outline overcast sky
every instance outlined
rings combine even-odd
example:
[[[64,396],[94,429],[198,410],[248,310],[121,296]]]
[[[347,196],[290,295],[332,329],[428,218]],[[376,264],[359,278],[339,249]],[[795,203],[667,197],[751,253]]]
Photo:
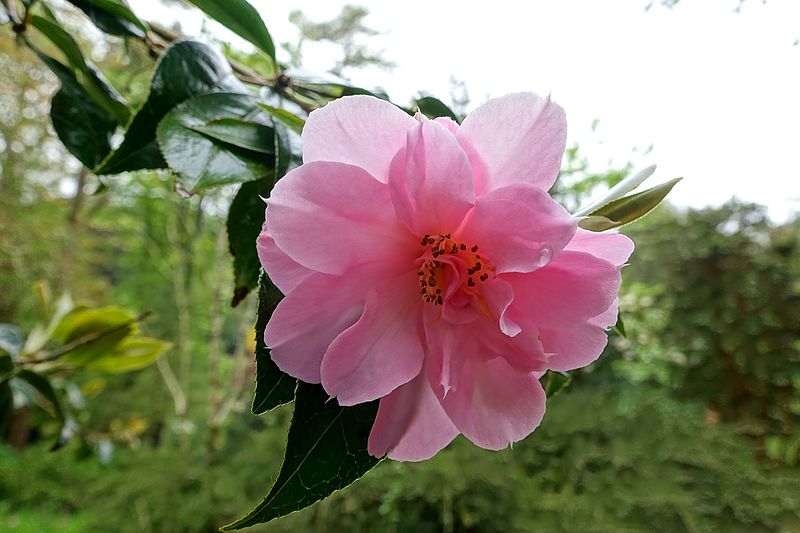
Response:
[[[771,217],[779,222],[800,209],[800,49],[800,0],[746,0],[738,14],[739,0],[683,0],[671,10],[658,5],[646,11],[647,0],[620,0],[605,2],[593,0],[492,1],[408,0],[401,2],[352,0],[370,10],[368,25],[386,33],[369,41],[397,66],[392,72],[373,69],[351,72],[354,84],[383,87],[396,102],[407,103],[419,90],[448,99],[451,75],[467,84],[473,107],[493,96],[524,90],[548,93],[567,110],[570,142],[578,142],[597,168],[632,160],[636,165],[659,164],[655,179],[686,177],[670,196],[677,204],[699,206],[722,203],[732,196],[769,205]],[[250,0],[260,11],[276,42],[295,40],[297,32],[288,21],[288,12],[298,8],[315,21],[334,17],[345,3],[333,0]],[[130,3],[141,17],[167,24],[179,19],[187,33],[198,32],[203,19],[195,11],[162,7],[158,0],[138,0]],[[325,72],[337,58],[331,49],[319,45],[305,50],[305,68]],[[220,27],[212,24],[208,27],[221,38],[241,43]],[[595,118],[600,122],[593,133],[591,126]]]

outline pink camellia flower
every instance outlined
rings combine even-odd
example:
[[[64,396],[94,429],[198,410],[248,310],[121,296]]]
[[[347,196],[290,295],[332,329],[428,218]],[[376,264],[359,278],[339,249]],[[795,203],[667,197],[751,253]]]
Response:
[[[618,233],[589,233],[546,192],[556,179],[565,145],[566,125],[563,109],[548,99],[524,92],[492,100],[471,113],[460,126],[447,118],[414,118],[387,102],[367,96],[345,97],[311,113],[303,131],[304,164],[281,178],[268,199],[265,224],[258,241],[259,256],[268,275],[285,295],[265,329],[265,341],[278,368],[301,380],[319,384],[343,406],[381,399],[368,444],[370,454],[401,460],[422,460],[432,457],[460,433],[481,447],[498,450],[529,435],[543,419],[546,398],[538,379],[546,369],[565,371],[585,366],[597,358],[607,343],[606,329],[616,322],[620,269],[634,249],[631,240]]]

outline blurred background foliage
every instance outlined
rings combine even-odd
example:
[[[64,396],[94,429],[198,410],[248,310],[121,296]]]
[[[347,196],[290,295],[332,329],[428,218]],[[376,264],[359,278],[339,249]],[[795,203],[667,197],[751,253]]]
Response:
[[[722,207],[687,211],[664,206],[625,231],[638,243],[631,265],[625,268],[622,302],[627,338],[614,335],[602,359],[573,376],[572,384],[550,400],[542,427],[512,450],[491,454],[460,439],[432,460],[421,464],[382,463],[353,486],[312,507],[253,530],[264,531],[652,531],[799,531],[800,523],[800,217],[779,226],[771,224],[761,206],[732,201]],[[114,305],[152,315],[138,325],[142,333],[175,345],[156,364],[132,373],[110,375],[88,369],[60,380],[79,433],[57,452],[48,451],[60,430],[58,421],[44,411],[18,406],[0,441],[0,531],[60,531],[205,532],[235,519],[261,498],[279,469],[290,413],[284,406],[268,416],[251,416],[254,296],[231,310],[227,290],[233,278],[226,250],[225,209],[235,191],[226,187],[189,199],[178,197],[162,172],[135,172],[104,183],[67,154],[52,132],[47,116],[49,99],[58,85],[34,55],[4,32],[0,38],[0,277],[0,323],[13,323],[28,332],[42,319],[36,285],[91,306]],[[77,10],[59,11],[114,86],[135,105],[143,100],[154,63],[143,45],[93,33]],[[567,151],[563,175],[553,194],[573,209],[630,172],[629,166],[592,174],[577,145]],[[301,14],[293,15],[305,39],[348,39],[347,31],[369,35],[360,8],[352,8],[336,21],[317,23]],[[350,47],[334,70],[382,63],[379,52]],[[302,42],[286,45],[296,61],[300,62]],[[259,59],[238,54],[242,62],[258,69]],[[463,90],[454,107],[461,110],[469,101]]]

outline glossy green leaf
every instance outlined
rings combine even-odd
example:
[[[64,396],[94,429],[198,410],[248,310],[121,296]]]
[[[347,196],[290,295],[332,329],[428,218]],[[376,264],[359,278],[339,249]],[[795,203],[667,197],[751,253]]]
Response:
[[[454,112],[445,104],[440,100],[431,96],[426,96],[416,100],[415,103],[421,113],[429,118],[446,117],[458,122],[458,118]]]
[[[258,285],[260,270],[261,266],[258,257],[255,243],[264,222],[266,205],[262,198],[268,196],[272,185],[272,178],[267,178],[247,183],[242,185],[230,205],[227,221],[227,231],[230,252],[234,259],[234,289],[231,304],[234,307],[245,298],[250,291]]]
[[[651,165],[643,169],[632,174],[624,179],[614,186],[599,199],[586,206],[581,208],[573,214],[576,216],[583,216],[588,215],[607,204],[622,197],[626,194],[634,190],[653,174],[656,169],[656,165]]]
[[[266,325],[278,303],[284,297],[281,293],[268,278],[266,274],[262,274],[260,282],[257,320],[256,325],[256,385],[252,413],[257,415],[267,412],[279,406],[290,402],[294,399],[295,391],[298,381],[280,370],[270,357],[270,353],[264,342],[263,338]]]
[[[249,118],[259,111],[251,97],[244,94],[214,93],[199,96],[183,102],[167,114],[160,123],[157,130],[159,144],[169,166],[176,174],[179,187],[190,194],[220,185],[252,181],[269,175],[273,170],[274,161],[272,157],[210,139],[207,135],[198,132],[195,128],[206,125],[213,120],[225,117]]]
[[[108,34],[124,37],[129,36],[143,38],[147,32],[147,28],[123,0],[70,0],[68,1],[83,11],[99,29]]]
[[[172,346],[170,343],[156,339],[143,337],[130,337],[124,339],[109,352],[86,363],[85,369],[107,373],[124,373],[142,369],[153,363]]]
[[[572,377],[567,373],[548,370],[545,376],[545,383],[544,388],[547,398],[553,397],[555,395],[568,385],[571,381]]]
[[[284,109],[274,107],[270,105],[262,103],[257,104],[276,120],[297,134],[300,135],[305,124],[305,120],[302,118]]]
[[[367,450],[367,440],[377,412],[378,400],[350,407],[340,407],[336,401],[329,401],[328,395],[321,386],[298,382],[294,414],[288,436],[286,453],[278,477],[264,501],[243,518],[223,528],[227,530],[239,529],[268,521],[307,507],[354,482],[378,463],[380,459],[370,456]]]
[[[213,119],[204,124],[189,126],[193,130],[203,134],[212,139],[245,149],[266,154],[274,154],[274,137],[273,128],[262,123],[227,117]]]
[[[61,141],[70,153],[90,169],[96,166],[111,150],[111,138],[117,127],[117,120],[113,115],[96,104],[84,90],[71,70],[57,61],[39,52],[40,58],[60,80],[62,86],[52,98],[50,114],[53,127]]]
[[[22,331],[16,326],[12,324],[0,323],[0,355],[4,352],[11,356],[16,356],[20,353],[25,341]]]
[[[66,345],[94,335],[96,338],[71,350],[61,357],[62,362],[78,366],[86,366],[94,360],[113,352],[126,337],[135,333],[137,329],[134,317],[124,310],[114,307],[95,308],[79,308],[71,312],[64,317],[55,329],[52,336],[54,340],[60,341]]]
[[[156,141],[156,129],[162,118],[175,106],[197,95],[228,91],[242,93],[247,91],[234,74],[227,60],[214,49],[200,42],[185,40],[176,42],[158,61],[151,83],[150,94],[129,125],[122,143],[101,165],[95,172],[99,174],[111,174],[149,168],[164,168],[166,164]]]
[[[263,51],[275,62],[275,47],[269,32],[257,10],[245,0],[188,0],[211,17],[244,39],[250,42]]]
[[[594,211],[590,215],[579,222],[579,226],[590,231],[603,231],[621,226],[637,220],[648,213],[658,205],[682,178],[676,178],[650,189],[613,201]]]
[[[77,42],[72,36],[57,23],[46,18],[35,15],[30,18],[31,25],[37,29],[62,51],[79,84],[97,105],[112,115],[119,124],[126,124],[130,117],[130,110],[124,99],[92,64],[86,60]]]

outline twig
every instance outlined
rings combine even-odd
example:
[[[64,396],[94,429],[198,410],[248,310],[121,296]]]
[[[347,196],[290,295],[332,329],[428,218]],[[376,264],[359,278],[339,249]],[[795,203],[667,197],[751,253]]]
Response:
[[[177,379],[171,367],[165,357],[159,357],[156,362],[158,369],[173,400],[175,415],[182,416],[186,414],[187,406],[186,396]]]

